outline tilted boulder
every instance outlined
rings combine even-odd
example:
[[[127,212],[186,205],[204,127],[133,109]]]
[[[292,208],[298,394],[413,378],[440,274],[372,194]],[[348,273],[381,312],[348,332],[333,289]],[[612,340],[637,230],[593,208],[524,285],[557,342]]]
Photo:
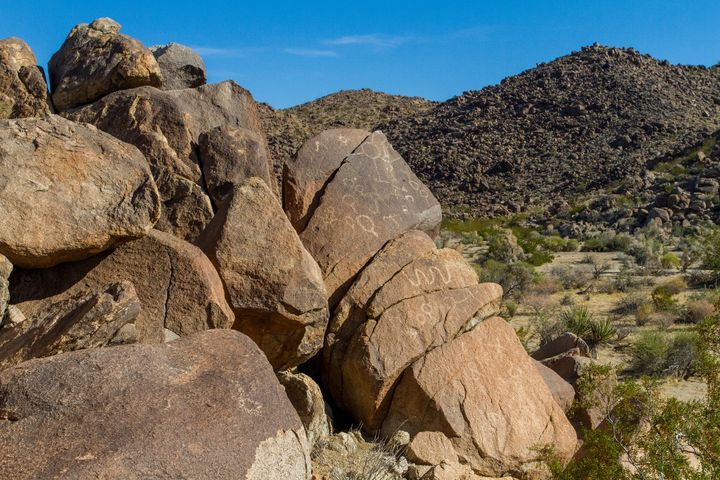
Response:
[[[358,139],[362,135],[356,132],[351,135],[330,135],[317,140],[309,139],[309,149],[322,145],[327,151],[321,155],[308,155],[308,162],[297,161],[285,170],[285,185],[295,183],[295,200],[290,211],[297,224],[302,224],[304,216],[309,219],[300,236],[303,242],[320,266],[330,295],[330,305],[334,307],[357,274],[384,244],[406,231],[416,229],[431,232],[437,228],[441,220],[441,207],[432,194],[413,173],[380,131],[370,134],[354,148],[344,142]],[[303,215],[304,208],[311,209],[315,205],[315,209]],[[349,149],[352,153],[342,158]],[[321,179],[330,170],[326,180]],[[305,174],[297,170],[310,170]]]
[[[234,189],[231,197],[226,201],[198,240],[198,244],[214,263],[225,285],[230,303],[236,317],[235,328],[250,336],[265,353],[275,370],[284,370],[298,365],[311,357],[321,349],[328,320],[327,294],[318,265],[305,248],[283,212],[278,199],[261,179],[255,177]]]
[[[556,402],[560,405],[564,412],[568,413],[572,405],[575,398],[575,391],[572,385],[565,380],[551,369],[542,364],[541,362],[535,361],[534,364],[554,398]]]
[[[257,106],[249,93],[230,80],[193,89],[164,91],[149,87],[143,87],[113,93],[90,105],[63,114],[72,120],[90,123],[124,141],[137,146],[149,162],[163,201],[162,216],[156,228],[193,242],[215,214],[210,199],[203,189],[202,164],[198,149],[199,136],[219,126],[229,126],[248,129],[260,134],[264,138],[260,121],[256,112]]]
[[[49,114],[50,110],[47,95],[47,87],[42,69],[38,65],[34,54],[27,44],[19,38],[12,37],[0,41],[0,118],[17,118],[39,116]]]
[[[304,143],[295,156],[283,165],[283,204],[286,214],[297,231],[301,233],[305,228],[310,217],[317,207],[327,182],[342,163],[371,133],[360,129],[329,129],[311,138]]]
[[[226,301],[222,283],[215,269],[207,257],[195,246],[164,232],[153,230],[145,237],[125,244],[110,253],[79,262],[59,265],[53,268],[38,270],[16,270],[12,276],[11,291],[13,301],[28,317],[43,311],[62,296],[89,290],[97,290],[110,283],[123,280],[131,282],[135,287],[143,308],[133,325],[136,341],[144,343],[159,343],[165,339],[165,329],[182,336],[213,328],[230,328],[234,321],[234,316]]]
[[[541,346],[540,348],[531,354],[532,358],[541,361],[567,352],[574,349],[578,349],[579,354],[586,357],[590,357],[590,348],[584,340],[571,332],[565,332],[554,339]]]
[[[301,419],[311,447],[320,439],[328,436],[332,432],[328,415],[328,408],[319,385],[310,377],[306,374],[290,371],[284,371],[277,374],[278,379],[283,386],[288,397]]]
[[[413,434],[422,431],[435,431],[444,433],[451,441],[459,457],[478,474],[493,476],[521,471],[523,466],[538,460],[539,454],[536,448],[543,445],[553,446],[560,459],[568,461],[574,453],[577,441],[575,432],[519,341],[512,327],[500,318],[494,317],[483,321],[472,330],[433,350],[417,361],[403,376],[396,388],[390,408],[382,429],[384,435],[401,428]]]
[[[219,127],[201,135],[199,141],[199,151],[205,183],[209,194],[215,205],[220,205],[231,192],[235,186],[253,177],[261,178],[277,195],[277,182],[274,175],[272,162],[268,154],[266,139],[256,132],[245,128]]]
[[[205,64],[201,57],[195,51],[188,47],[177,43],[171,43],[166,45],[149,47],[158,63],[162,74],[162,81],[161,88],[164,90],[172,90],[188,88],[195,88],[207,83]]]
[[[163,345],[129,345],[73,352],[27,362],[0,372],[0,409],[7,420],[0,422],[0,448],[3,452],[0,477],[18,480],[51,478],[61,473],[63,477],[78,479],[101,478],[145,479],[150,478],[234,479],[265,480],[269,479],[310,480],[309,450],[302,424],[264,356],[252,341],[240,333],[229,330],[210,330]]]
[[[93,102],[106,95],[116,91],[149,85],[160,87],[162,79],[159,66],[151,51],[143,46],[140,42],[126,35],[120,34],[121,25],[109,18],[98,18],[88,25],[83,23],[77,25],[72,29],[61,47],[52,57],[48,65],[53,103],[58,112]]]
[[[426,233],[413,230],[388,243],[362,272],[336,309],[329,326],[324,351],[324,381],[337,404],[347,411],[371,433],[380,427],[391,401],[393,389],[405,370],[429,351],[442,345],[483,319],[499,312],[502,295],[501,286],[489,283],[479,284],[476,273],[457,251],[444,249],[438,251]]]
[[[122,242],[143,236],[153,227],[160,214],[159,195],[146,161],[137,149],[89,126],[74,123],[57,116],[0,120],[0,200],[0,217],[2,221],[0,232],[0,251],[17,267],[48,267],[59,263],[86,258]]]
[[[0,370],[31,359],[45,357],[75,350],[103,347],[111,343],[120,329],[129,322],[134,322],[141,310],[141,304],[131,283],[126,281],[110,285],[100,292],[88,291],[72,295],[65,295],[63,299],[50,305],[47,309],[39,312],[32,318],[27,319],[19,324],[0,329]]]
[[[0,326],[3,325],[5,319],[10,297],[9,296],[9,278],[13,268],[13,266],[7,258],[0,253]]]

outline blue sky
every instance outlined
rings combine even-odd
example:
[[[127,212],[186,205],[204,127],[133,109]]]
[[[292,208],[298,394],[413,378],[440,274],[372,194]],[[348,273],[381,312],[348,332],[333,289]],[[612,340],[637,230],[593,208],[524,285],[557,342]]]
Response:
[[[124,0],[98,2],[46,0],[25,1],[0,0],[0,38],[17,35],[29,43],[43,65],[58,48],[73,25],[107,15],[122,23],[124,32],[149,45],[176,41],[196,48],[206,60],[210,82],[232,78],[252,92],[255,98],[277,107],[292,106],[341,89],[370,88],[395,94],[414,95],[440,100],[498,82],[504,78],[594,42],[615,46],[629,46],[674,63],[711,65],[720,61],[720,0],[676,1],[451,1],[392,1],[380,2],[320,1],[224,2],[205,0],[163,2]]]

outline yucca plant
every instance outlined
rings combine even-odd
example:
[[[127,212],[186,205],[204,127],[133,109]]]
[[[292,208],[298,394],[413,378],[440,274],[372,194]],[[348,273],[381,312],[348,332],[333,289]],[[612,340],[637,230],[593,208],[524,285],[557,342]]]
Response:
[[[590,330],[588,335],[582,338],[588,343],[591,350],[592,355],[595,356],[599,346],[609,343],[613,337],[617,334],[617,330],[609,318],[598,320],[592,320],[590,323]]]
[[[584,339],[590,334],[593,317],[592,313],[585,307],[571,307],[573,308],[565,309],[561,314],[561,322],[564,326],[564,329]]]

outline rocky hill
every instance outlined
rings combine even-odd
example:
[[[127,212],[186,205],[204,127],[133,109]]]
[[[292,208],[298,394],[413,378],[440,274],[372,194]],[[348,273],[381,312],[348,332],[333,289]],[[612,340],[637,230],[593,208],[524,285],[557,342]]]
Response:
[[[591,192],[601,190],[626,177],[640,175],[647,167],[673,158],[696,144],[720,127],[720,69],[672,65],[630,49],[611,48],[594,45],[504,80],[498,85],[464,93],[445,102],[433,105],[415,102],[423,108],[387,108],[392,114],[376,122],[376,116],[363,117],[364,109],[354,110],[351,95],[337,94],[346,101],[329,101],[332,96],[282,112],[269,133],[272,144],[285,115],[292,115],[293,130],[313,132],[334,124],[381,129],[418,175],[452,213],[468,212],[485,215],[500,215],[550,204],[558,200],[573,202]],[[289,148],[274,152],[279,159],[288,158]]]

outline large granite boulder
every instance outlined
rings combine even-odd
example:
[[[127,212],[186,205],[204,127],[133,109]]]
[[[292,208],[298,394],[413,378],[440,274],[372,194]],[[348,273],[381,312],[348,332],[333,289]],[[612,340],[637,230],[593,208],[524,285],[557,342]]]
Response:
[[[200,135],[220,126],[243,128],[256,132],[264,139],[261,124],[256,111],[257,106],[249,92],[230,81],[190,89],[164,91],[149,87],[143,87],[113,93],[90,105],[72,111],[64,112],[65,116],[75,121],[88,122],[124,141],[137,146],[146,157],[150,165],[163,201],[162,216],[156,227],[192,242],[213,217],[214,211],[210,200],[203,186],[202,161],[198,147]]]
[[[392,399],[393,389],[405,370],[429,351],[442,345],[483,319],[499,312],[502,295],[501,286],[489,283],[479,284],[476,273],[455,250],[436,249],[431,238],[421,231],[410,231],[385,246],[362,272],[336,309],[328,329],[324,351],[324,381],[336,403],[351,414],[367,431],[374,432],[380,427]]]
[[[161,88],[165,90],[172,90],[188,88],[195,88],[207,83],[205,64],[201,57],[193,50],[186,46],[172,42],[166,45],[149,47],[158,63],[162,74],[162,81]]]
[[[37,65],[37,61],[33,53],[27,44],[19,38],[12,37],[0,41],[0,118],[19,118],[45,115],[50,113],[49,104],[47,98],[47,87],[42,69]]]
[[[320,265],[330,296],[330,305],[334,307],[357,274],[384,244],[406,231],[416,229],[431,232],[436,230],[441,220],[441,206],[380,132],[368,134],[353,148],[352,144],[364,135],[356,131],[331,134],[309,140],[301,151],[302,156],[286,168],[284,186],[293,185],[294,192],[286,203],[291,217],[299,228],[307,220],[300,236],[304,244]],[[312,154],[314,147],[319,151]]]
[[[547,445],[553,446],[560,459],[568,461],[574,453],[577,441],[574,429],[553,397],[534,364],[521,345],[512,327],[500,318],[494,317],[483,321],[472,330],[433,350],[417,361],[403,376],[397,386],[382,431],[387,434],[401,428],[412,434],[423,431],[440,431],[449,438],[462,462],[469,465],[478,474],[494,476],[511,473],[521,473],[523,466],[536,462],[540,455],[536,447]]]
[[[145,159],[137,149],[87,125],[80,125],[54,115],[46,117],[0,120],[0,217],[3,223],[0,232],[0,250],[14,265],[22,267],[48,267],[59,263],[86,258],[122,242],[145,235],[160,217],[160,204],[158,192]]]
[[[120,33],[121,26],[113,20],[108,18],[95,19],[91,24],[80,23],[71,30],[62,46],[52,57],[48,65],[53,103],[58,112],[93,102],[107,94],[120,90],[129,89],[141,86],[160,86],[162,79],[159,66],[152,53],[138,41]]]
[[[235,328],[250,336],[265,353],[275,370],[284,370],[296,366],[310,358],[321,349],[328,320],[327,294],[318,265],[304,247],[282,210],[279,200],[261,179],[253,177],[244,184],[236,187],[198,240],[198,244],[214,263],[225,285],[230,303],[236,317]]]
[[[110,283],[124,280],[133,283],[143,308],[133,325],[133,335],[139,343],[158,343],[164,340],[166,330],[181,336],[213,328],[230,328],[234,321],[234,316],[226,301],[222,283],[215,269],[207,257],[195,246],[164,232],[153,230],[145,237],[125,244],[111,252],[84,261],[59,265],[50,269],[30,270],[16,269],[11,279],[11,293],[13,302],[28,317],[41,313],[65,295],[72,295],[88,290],[97,290]]]
[[[199,141],[199,151],[205,183],[208,192],[215,205],[220,205],[232,191],[235,186],[253,177],[261,178],[277,195],[277,182],[274,175],[272,162],[268,154],[267,143],[264,137],[258,133],[248,129],[223,126],[216,128],[201,135]]]
[[[0,478],[27,480],[62,477],[75,479],[120,478],[134,480],[154,478],[285,480],[310,480],[309,450],[302,424],[264,356],[252,341],[240,333],[229,330],[212,330],[162,345],[129,345],[73,352],[27,362],[0,372],[0,409],[5,420],[0,423],[0,449],[3,453],[0,469]]]
[[[27,318],[23,322],[0,329],[0,370],[30,359],[44,357],[75,350],[103,347],[112,343],[125,343],[121,336],[117,335],[123,326],[136,319],[141,309],[141,304],[131,283],[126,281],[110,285],[98,292],[87,291],[65,296],[31,318]]]

